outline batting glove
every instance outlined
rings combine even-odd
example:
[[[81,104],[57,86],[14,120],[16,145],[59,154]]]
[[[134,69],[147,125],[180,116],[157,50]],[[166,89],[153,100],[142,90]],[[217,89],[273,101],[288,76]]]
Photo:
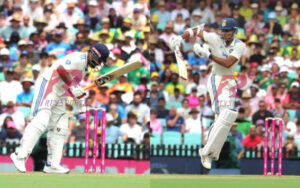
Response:
[[[70,87],[70,91],[74,97],[79,99],[80,98],[85,95],[85,92],[82,87],[78,85],[75,85]]]
[[[183,40],[181,36],[173,36],[169,39],[170,49],[173,51],[177,50],[176,49],[176,47],[180,47],[181,41]]]
[[[195,54],[201,57],[206,58],[210,58],[211,54],[210,50],[208,46],[209,45],[203,44],[205,45],[201,45],[197,43],[194,45],[194,50]]]

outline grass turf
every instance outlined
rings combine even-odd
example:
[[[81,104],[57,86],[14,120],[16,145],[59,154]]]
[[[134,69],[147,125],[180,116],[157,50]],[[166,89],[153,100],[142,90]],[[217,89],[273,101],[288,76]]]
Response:
[[[198,188],[202,187],[215,188],[236,188],[234,187],[241,188],[276,188],[295,187],[299,187],[300,183],[300,176],[274,176],[252,175],[151,175],[151,188],[168,188],[166,187],[175,188]]]
[[[74,173],[63,175],[46,174],[37,172],[25,173],[27,174],[15,173],[0,173],[0,187],[19,188],[92,188],[96,187],[107,188],[179,188],[197,188],[201,187],[218,188],[274,188],[295,187],[299,187],[300,183],[300,176],[267,176],[259,175],[255,176],[245,175],[156,175],[158,174],[150,175],[136,175],[114,174],[94,174]]]
[[[104,188],[149,188],[150,182],[150,175],[136,175],[114,174],[94,174],[74,173],[58,175],[50,174],[46,174],[39,172],[30,172],[28,173],[0,173],[0,187],[11,188],[99,188],[97,187]]]

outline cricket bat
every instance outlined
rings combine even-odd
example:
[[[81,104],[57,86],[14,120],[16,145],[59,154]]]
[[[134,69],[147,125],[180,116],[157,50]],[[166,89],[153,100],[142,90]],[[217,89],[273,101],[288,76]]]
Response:
[[[120,76],[132,71],[133,71],[141,67],[142,65],[142,63],[138,61],[134,62],[130,62],[125,64],[124,65],[117,68],[105,74],[100,76],[92,83],[82,88],[85,90],[86,90],[93,87],[98,86],[104,85],[104,84],[109,82],[114,79],[120,77]]]
[[[187,80],[187,68],[186,64],[187,66],[186,59],[185,61],[180,51],[179,47],[178,46],[175,50],[175,56],[176,58],[179,71],[179,75],[182,79]]]

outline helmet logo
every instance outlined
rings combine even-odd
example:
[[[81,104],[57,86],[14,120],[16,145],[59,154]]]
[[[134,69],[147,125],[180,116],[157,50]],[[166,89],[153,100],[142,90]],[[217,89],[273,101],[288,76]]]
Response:
[[[226,27],[226,20],[223,20],[222,25],[222,27]]]
[[[97,54],[100,59],[101,55],[94,47],[93,47],[92,46],[93,51]]]

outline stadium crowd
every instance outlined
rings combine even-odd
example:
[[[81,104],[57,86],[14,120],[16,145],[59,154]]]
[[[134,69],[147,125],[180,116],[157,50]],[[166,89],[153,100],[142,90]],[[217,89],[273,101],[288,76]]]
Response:
[[[104,67],[101,71],[90,70],[79,85],[83,87],[91,83],[97,77],[134,60],[140,60],[144,66],[108,83],[99,88],[95,87],[89,90],[83,105],[95,107],[103,107],[107,110],[106,121],[106,144],[120,143],[149,144],[149,127],[150,113],[148,95],[150,76],[149,67],[150,63],[147,51],[150,34],[150,14],[148,0],[119,0],[115,1],[95,0],[1,0],[0,7],[0,118],[0,143],[3,147],[8,144],[19,143],[23,132],[30,120],[30,109],[33,99],[33,91],[35,82],[56,60],[73,52],[86,52],[91,45],[99,42],[105,44],[111,52]],[[66,111],[69,115],[69,135],[65,143],[85,142],[85,114],[78,114],[71,100],[66,106]],[[99,112],[98,135],[101,136],[101,114]],[[93,121],[91,116],[90,125],[93,130]],[[93,131],[90,131],[92,139]]]
[[[164,134],[174,130],[181,133],[182,143],[186,143],[184,135],[188,133],[197,133],[202,135],[202,143],[195,142],[195,144],[205,144],[205,139],[213,119],[213,113],[211,107],[211,101],[206,89],[206,83],[212,67],[209,59],[205,59],[194,54],[192,45],[203,42],[194,37],[182,42],[181,49],[188,65],[188,81],[178,77],[178,69],[174,55],[170,50],[168,43],[171,36],[182,34],[185,29],[205,23],[205,31],[216,32],[222,18],[231,17],[237,21],[238,27],[235,37],[246,44],[247,48],[238,65],[234,75],[239,85],[237,93],[238,99],[235,104],[238,111],[238,117],[227,140],[232,147],[231,152],[233,160],[238,161],[243,155],[245,148],[263,147],[264,139],[264,120],[268,117],[278,117],[283,119],[283,145],[290,157],[297,157],[297,148],[300,149],[300,47],[299,39],[300,35],[300,14],[298,1],[244,0],[221,0],[217,1],[205,0],[194,1],[190,0],[165,1],[155,0],[151,7],[151,35],[149,40],[150,68],[151,72],[150,119],[152,131],[164,137]],[[276,136],[279,131],[276,127]]]

